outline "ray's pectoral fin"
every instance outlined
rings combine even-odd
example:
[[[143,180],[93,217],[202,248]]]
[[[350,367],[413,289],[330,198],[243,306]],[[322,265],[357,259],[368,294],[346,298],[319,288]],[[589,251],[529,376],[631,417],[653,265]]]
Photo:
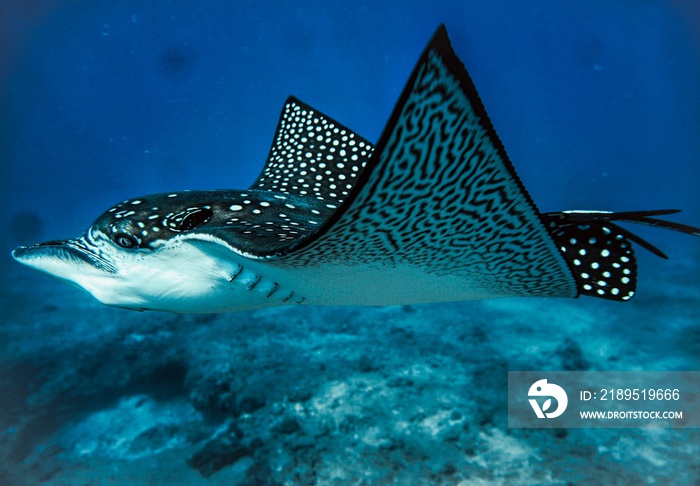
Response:
[[[459,300],[509,296],[540,296],[573,297],[578,295],[576,284],[566,262],[540,219],[540,214],[520,181],[488,117],[471,79],[452,48],[445,29],[441,25],[420,58],[405,87],[371,157],[348,196],[317,233],[275,264],[293,266],[324,264],[356,268],[364,266],[383,276],[410,281],[417,295],[426,301]]]
[[[249,206],[234,205],[236,217],[216,228],[210,226],[202,231],[212,234],[249,258],[269,259],[291,252],[311,239],[345,200],[356,184],[374,149],[371,143],[345,126],[296,98],[290,96],[284,104],[272,142],[266,164],[257,179],[243,195],[250,206],[259,208],[249,211]]]
[[[663,259],[668,257],[663,252],[645,240],[614,223],[618,221],[649,225],[664,229],[674,230],[700,237],[700,228],[663,220],[651,217],[676,213],[680,210],[652,210],[650,211],[616,212],[594,211],[567,211],[542,214],[542,216],[562,254],[570,265],[580,293],[586,295],[613,300],[628,300],[635,294],[637,279],[637,268],[632,241]]]
[[[243,204],[236,203],[230,206],[231,218],[217,226],[210,224],[193,232],[200,239],[209,235],[250,259],[271,259],[289,253],[312,238],[343,202],[356,184],[374,149],[371,143],[350,129],[295,97],[289,97],[284,104],[272,142],[266,164],[258,177],[248,190],[240,192]]]
[[[334,209],[346,199],[374,150],[373,144],[335,120],[294,97],[289,97],[284,105],[272,143],[266,164],[258,178],[249,188],[302,196],[310,196],[326,202],[329,208]]]

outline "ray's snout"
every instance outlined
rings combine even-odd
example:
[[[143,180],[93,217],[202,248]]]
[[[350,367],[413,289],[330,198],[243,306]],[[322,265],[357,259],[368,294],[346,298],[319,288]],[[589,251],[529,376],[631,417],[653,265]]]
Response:
[[[23,255],[38,249],[42,247],[59,246],[65,246],[68,242],[68,240],[53,240],[29,245],[22,245],[18,247],[12,251],[12,256],[17,259]]]
[[[21,246],[12,251],[13,258],[20,263],[55,276],[72,280],[72,274],[77,273],[80,267],[84,272],[86,263],[91,268],[110,273],[114,273],[114,267],[103,258],[99,257],[86,243],[82,237],[77,239],[53,240],[31,245]]]
[[[26,263],[27,260],[41,255],[52,253],[53,250],[58,250],[68,248],[69,240],[53,240],[40,243],[20,246],[13,250],[11,254],[15,260],[21,263]]]

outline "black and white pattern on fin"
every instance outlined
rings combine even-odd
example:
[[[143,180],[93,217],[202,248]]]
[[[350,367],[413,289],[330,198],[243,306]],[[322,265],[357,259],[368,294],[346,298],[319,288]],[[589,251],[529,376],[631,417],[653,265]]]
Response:
[[[300,248],[276,260],[275,265],[294,267],[323,263],[349,265],[365,264],[386,267],[406,266],[422,270],[426,275],[459,277],[467,291],[480,296],[548,296],[573,297],[577,296],[576,283],[565,261],[539,217],[539,213],[519,180],[488,118],[472,82],[450,45],[445,29],[441,26],[422,55],[389,121],[373,155],[347,199],[317,234],[303,242]]]
[[[542,217],[571,267],[581,294],[615,300],[629,300],[636,292],[637,268],[632,243],[636,243],[661,258],[668,258],[662,251],[647,241],[614,223],[616,221],[647,225],[677,231],[700,237],[700,228],[652,217],[655,216],[674,214],[680,210],[665,210],[636,211],[620,212],[596,211],[567,211],[543,214]]]
[[[552,213],[543,215],[544,221],[548,224],[552,237],[570,265],[580,293],[586,295],[613,300],[629,300],[635,294],[637,279],[637,265],[632,245],[626,237],[623,229],[608,220],[598,219],[586,220],[580,217],[569,219],[567,213]]]
[[[329,208],[334,209],[347,197],[374,150],[372,144],[346,127],[295,98],[291,96],[285,103],[271,147],[266,166],[251,189],[261,189],[283,193],[314,197],[327,202]]]

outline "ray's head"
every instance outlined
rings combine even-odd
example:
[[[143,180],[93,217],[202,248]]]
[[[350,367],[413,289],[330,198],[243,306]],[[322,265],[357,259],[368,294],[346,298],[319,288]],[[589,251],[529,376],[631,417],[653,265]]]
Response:
[[[100,216],[85,233],[84,237],[99,240],[107,240],[117,247],[128,250],[155,250],[164,242],[178,235],[194,229],[211,221],[214,216],[212,205],[201,201],[201,192],[185,193],[157,194],[128,200],[114,206]]]
[[[25,265],[76,285],[91,294],[103,304],[137,310],[156,310],[189,313],[223,312],[259,308],[271,305],[266,292],[276,293],[276,282],[265,280],[253,270],[242,271],[253,260],[264,260],[314,233],[337,206],[316,198],[306,198],[284,193],[250,189],[243,191],[191,191],[157,194],[127,200],[108,209],[78,238],[52,241],[17,248],[12,254],[15,259]]]
[[[16,248],[11,255],[20,263],[74,284],[87,291],[104,304],[139,310],[151,309],[154,301],[167,300],[168,295],[177,293],[179,287],[185,284],[191,272],[168,261],[168,254],[158,260],[151,257],[163,247],[175,243],[180,236],[212,221],[215,217],[213,207],[202,200],[202,193],[183,192],[168,194],[158,194],[127,200],[114,206],[99,216],[91,226],[78,238],[52,241]],[[162,283],[168,282],[169,288]]]

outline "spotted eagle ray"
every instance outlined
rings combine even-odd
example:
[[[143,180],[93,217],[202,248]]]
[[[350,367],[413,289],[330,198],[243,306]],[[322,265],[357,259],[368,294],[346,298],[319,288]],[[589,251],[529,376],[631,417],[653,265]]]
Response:
[[[228,312],[289,304],[378,306],[521,296],[574,298],[583,295],[626,301],[635,294],[637,270],[632,241],[666,259],[661,250],[616,224],[621,221],[646,224],[700,236],[700,229],[655,218],[678,210],[634,211],[630,212],[578,211],[540,213],[517,175],[464,66],[454,52],[443,25],[427,45],[411,75],[376,146],[333,119],[291,96],[285,103],[264,169],[249,189],[172,192],[129,199],[107,210],[78,238],[19,247],[12,253],[16,261],[80,286],[104,304],[136,310],[155,310],[188,313]]]

